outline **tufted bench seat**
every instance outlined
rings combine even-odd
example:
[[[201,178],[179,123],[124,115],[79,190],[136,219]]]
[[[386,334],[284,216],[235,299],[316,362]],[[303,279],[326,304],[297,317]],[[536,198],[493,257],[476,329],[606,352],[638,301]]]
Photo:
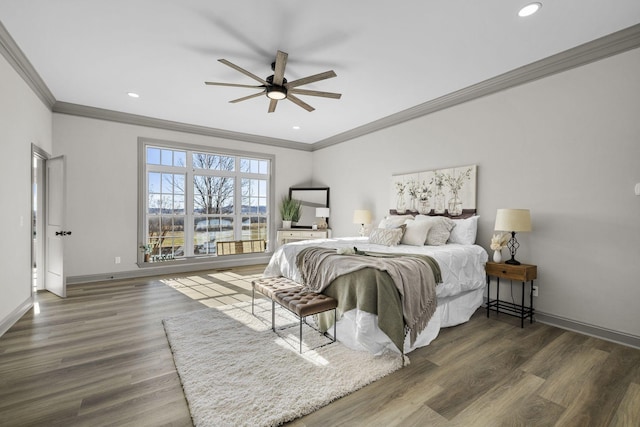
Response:
[[[263,278],[252,281],[252,314],[254,314],[253,308],[255,297],[255,291],[258,291],[268,298],[273,301],[274,294],[279,291],[294,289],[302,289],[302,286],[298,284],[298,283],[284,277],[270,277],[268,278]]]
[[[258,291],[272,300],[272,329],[275,333],[275,303],[277,303],[297,316],[300,321],[299,325],[300,353],[302,353],[302,328],[305,317],[321,313],[330,310],[334,310],[334,328],[332,342],[336,342],[336,315],[337,301],[333,298],[319,293],[304,291],[302,286],[284,277],[277,277],[273,278],[265,278],[252,281],[253,292]],[[252,314],[253,312],[253,294],[252,299]]]

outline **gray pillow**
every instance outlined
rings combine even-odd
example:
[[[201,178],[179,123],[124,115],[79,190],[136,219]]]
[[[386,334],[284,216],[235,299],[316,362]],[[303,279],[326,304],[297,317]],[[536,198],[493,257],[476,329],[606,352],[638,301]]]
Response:
[[[427,235],[426,245],[433,245],[437,246],[446,244],[446,243],[455,224],[452,219],[442,216],[437,216],[417,215],[415,218],[416,221],[425,221],[430,222],[431,226]]]

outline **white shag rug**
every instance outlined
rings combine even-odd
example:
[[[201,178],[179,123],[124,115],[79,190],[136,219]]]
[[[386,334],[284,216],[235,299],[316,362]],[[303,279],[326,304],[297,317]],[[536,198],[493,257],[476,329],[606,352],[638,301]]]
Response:
[[[195,426],[270,426],[279,425],[312,412],[331,402],[356,390],[400,368],[403,360],[397,353],[378,356],[349,349],[337,342],[315,349],[308,349],[331,341],[305,325],[303,329],[303,353],[299,354],[299,324],[275,333],[271,330],[271,302],[263,299],[256,301],[256,316],[251,315],[251,302],[201,310],[164,319],[164,326]],[[295,318],[276,304],[276,325],[285,326],[296,322]]]

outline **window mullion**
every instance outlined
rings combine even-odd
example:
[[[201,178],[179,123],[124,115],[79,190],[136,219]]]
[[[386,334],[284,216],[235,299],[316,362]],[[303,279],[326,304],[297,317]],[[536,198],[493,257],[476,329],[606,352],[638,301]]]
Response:
[[[191,156],[187,155],[187,167],[185,179],[185,256],[194,256],[194,219],[195,215],[194,210],[193,191],[194,183],[193,185],[194,172],[191,161]]]
[[[234,193],[234,222],[239,225],[234,228],[234,240],[242,240],[242,196],[241,191],[242,179],[242,175],[240,172],[240,157],[236,157],[235,162],[235,166]]]

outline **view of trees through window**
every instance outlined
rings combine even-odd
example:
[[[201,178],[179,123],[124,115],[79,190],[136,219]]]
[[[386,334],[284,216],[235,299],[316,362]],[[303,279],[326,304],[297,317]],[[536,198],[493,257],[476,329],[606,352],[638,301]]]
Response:
[[[146,181],[145,238],[142,247],[146,261],[159,261],[192,256],[207,256],[216,255],[216,242],[244,240],[268,240],[268,192],[270,176],[270,160],[204,152],[150,146],[145,149]]]

